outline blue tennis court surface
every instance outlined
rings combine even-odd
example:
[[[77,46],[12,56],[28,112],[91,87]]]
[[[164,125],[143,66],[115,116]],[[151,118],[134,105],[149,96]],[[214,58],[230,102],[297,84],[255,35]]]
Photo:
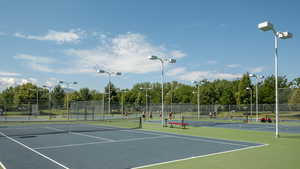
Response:
[[[213,121],[189,120],[185,120],[185,123],[188,123],[189,126],[198,127],[204,127],[223,128],[233,129],[246,130],[264,131],[271,132],[275,132],[275,124],[254,124],[248,123],[226,122],[216,121],[218,120]],[[279,132],[290,133],[300,133],[300,121],[295,121],[299,123],[299,125],[293,125],[295,126],[289,125],[279,125]],[[161,121],[155,120],[147,121],[147,122],[152,123],[161,123]],[[180,122],[179,119],[178,122]]]
[[[264,146],[263,144],[224,140],[173,134],[167,133],[146,131],[138,129],[85,132],[75,132],[55,134],[36,135],[28,136],[5,136],[5,131],[17,126],[12,126],[5,128],[0,128],[0,161],[9,169],[21,169],[36,168],[51,169],[55,168],[90,169],[122,169],[135,168],[191,158],[217,154]]]
[[[242,123],[230,123],[224,122],[226,123],[218,122],[200,121],[186,121],[190,126],[199,127],[203,126],[204,127],[210,127],[223,128],[238,129],[247,130],[266,131],[275,132],[275,124],[260,124]],[[297,126],[279,125],[279,130],[280,132],[289,133],[300,133],[300,125]]]

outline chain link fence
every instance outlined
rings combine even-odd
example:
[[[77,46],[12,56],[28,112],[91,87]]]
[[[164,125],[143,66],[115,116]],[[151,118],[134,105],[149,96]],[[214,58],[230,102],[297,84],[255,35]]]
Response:
[[[16,105],[12,104],[0,104],[0,119],[18,119],[22,120],[33,119],[43,119],[47,120],[52,119],[71,119],[90,120],[114,118],[127,117],[138,117],[144,114],[149,118],[161,117],[161,104],[151,104],[147,105],[131,104],[121,104],[115,103],[110,105],[110,113],[109,110],[109,104],[103,100],[97,101],[75,101],[69,103],[69,107],[63,104],[55,104],[40,100],[38,106],[36,102],[30,102]],[[245,115],[256,115],[256,104],[250,105],[199,105],[199,114],[209,116],[212,112],[218,117],[227,117]],[[164,111],[166,116],[170,111],[174,114],[179,114],[189,116],[198,116],[198,104],[164,104]],[[300,120],[300,104],[279,104],[280,116],[284,118]],[[267,116],[275,116],[275,104],[258,104],[258,113],[260,117]]]

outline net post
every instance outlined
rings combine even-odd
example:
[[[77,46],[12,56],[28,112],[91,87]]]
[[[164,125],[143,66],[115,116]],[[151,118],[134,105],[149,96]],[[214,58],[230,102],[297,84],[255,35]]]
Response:
[[[139,128],[142,128],[142,117],[139,117]]]
[[[181,120],[182,128],[185,129],[184,120],[185,122],[184,117],[183,115]]]

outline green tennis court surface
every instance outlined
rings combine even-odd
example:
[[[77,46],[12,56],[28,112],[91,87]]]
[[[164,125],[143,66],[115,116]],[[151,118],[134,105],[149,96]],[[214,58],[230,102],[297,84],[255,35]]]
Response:
[[[0,150],[1,148],[0,158],[4,165],[9,169],[36,168],[50,169],[54,168],[95,169],[103,168],[106,169],[118,169],[135,168],[151,166],[155,166],[166,163],[172,163],[197,157],[203,157],[255,148],[265,146],[265,144],[254,143],[241,141],[233,141],[225,139],[216,139],[152,131],[147,131],[139,129],[133,129],[135,126],[125,127],[119,127],[120,124],[125,125],[117,121],[116,125],[112,126],[104,124],[94,124],[90,122],[84,123],[83,122],[77,123],[72,122],[71,124],[65,122],[53,123],[30,123],[18,124],[9,123],[0,127]],[[134,124],[139,124],[137,120]]]

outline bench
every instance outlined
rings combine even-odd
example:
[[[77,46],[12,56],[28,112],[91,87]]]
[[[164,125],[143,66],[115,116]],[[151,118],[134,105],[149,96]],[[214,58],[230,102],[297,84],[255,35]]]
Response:
[[[185,127],[189,124],[188,123],[178,122],[171,121],[167,123],[171,125],[170,126],[172,129],[173,125],[177,126],[181,126],[183,128],[187,128]]]

